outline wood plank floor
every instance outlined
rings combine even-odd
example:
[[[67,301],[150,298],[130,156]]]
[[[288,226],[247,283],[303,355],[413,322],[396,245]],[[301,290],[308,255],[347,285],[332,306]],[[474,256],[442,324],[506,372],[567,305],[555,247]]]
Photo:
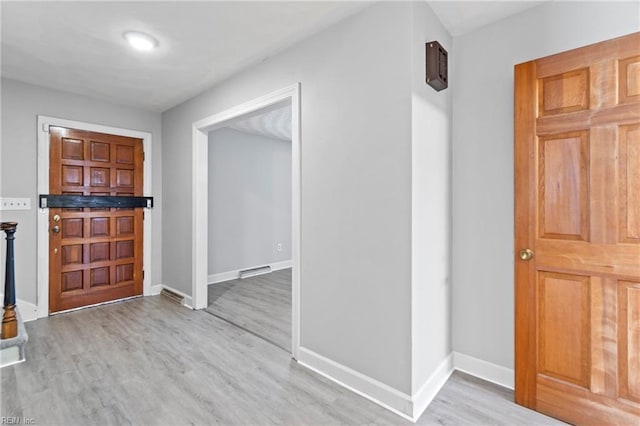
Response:
[[[27,323],[29,338],[26,363],[0,369],[0,417],[30,418],[38,425],[176,425],[191,424],[264,425],[411,424],[394,414],[295,363],[284,350],[205,312],[188,310],[160,296],[152,296],[59,315]],[[527,424],[560,424],[554,420],[513,404],[511,391],[461,373],[455,372],[417,423],[434,425]]]
[[[271,273],[243,279],[238,279],[210,285],[208,287],[208,304],[207,311],[247,330],[254,333],[287,351],[291,352],[291,267]]]

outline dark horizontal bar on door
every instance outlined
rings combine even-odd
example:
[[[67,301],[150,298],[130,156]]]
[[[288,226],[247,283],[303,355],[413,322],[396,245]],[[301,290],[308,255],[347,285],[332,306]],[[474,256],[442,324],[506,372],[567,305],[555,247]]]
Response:
[[[153,197],[112,196],[93,196],[71,195],[62,195],[40,194],[39,201],[40,208],[135,208],[139,207],[146,208],[153,208]]]

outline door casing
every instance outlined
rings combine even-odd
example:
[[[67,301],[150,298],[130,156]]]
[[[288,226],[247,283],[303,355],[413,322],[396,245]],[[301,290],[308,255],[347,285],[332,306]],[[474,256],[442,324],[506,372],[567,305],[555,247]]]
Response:
[[[208,250],[208,132],[226,125],[232,120],[276,104],[290,101],[292,112],[292,341],[291,351],[293,358],[297,360],[300,343],[300,293],[301,219],[300,214],[301,208],[300,109],[300,82],[204,118],[192,124],[192,265],[192,303],[194,309],[202,309],[207,306]]]
[[[49,171],[50,167],[49,148],[49,126],[56,126],[142,139],[145,158],[143,165],[143,192],[145,196],[152,196],[152,137],[151,133],[58,118],[42,115],[37,116],[38,139],[37,170],[38,194],[49,194]],[[48,317],[49,313],[49,218],[48,209],[42,209],[38,207],[37,224],[37,314],[38,318]],[[152,215],[146,211],[143,232],[143,268],[144,272],[143,283],[143,296],[152,295],[151,284],[152,280],[151,261],[152,235]]]

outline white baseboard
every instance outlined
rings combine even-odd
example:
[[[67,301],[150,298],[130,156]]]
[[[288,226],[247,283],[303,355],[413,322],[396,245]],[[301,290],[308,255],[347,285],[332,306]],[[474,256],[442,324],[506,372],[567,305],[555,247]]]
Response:
[[[251,267],[244,268],[230,271],[208,275],[208,284],[214,284],[227,281],[232,280],[239,278],[240,271],[265,266],[270,266],[272,271],[275,271],[292,267],[292,260],[286,260],[288,261],[277,262],[269,264],[258,265]]]
[[[182,305],[190,309],[193,309],[192,297],[188,295],[183,292],[164,284],[160,284],[151,286],[151,291],[150,295],[159,295],[164,288],[183,297],[183,301]]]
[[[414,422],[417,421],[447,381],[454,370],[454,360],[453,353],[450,353],[440,364],[437,368],[426,381],[412,397],[413,403],[413,409],[412,418]]]
[[[407,394],[399,391],[381,382],[320,355],[306,348],[300,347],[298,355],[298,363],[350,390],[401,416],[410,421],[416,421],[412,418],[413,412],[412,407],[413,405],[411,397]]]
[[[38,319],[38,310],[36,305],[26,301],[20,299],[16,299],[16,304],[20,312],[23,322],[27,322],[32,321]],[[4,296],[3,293],[0,293],[0,300],[2,300]]]
[[[276,262],[270,264],[272,271],[282,270],[283,269],[292,268],[293,262],[292,264],[292,260],[288,260],[286,261]]]
[[[20,363],[26,360],[20,356],[20,349],[16,346],[12,346],[0,350],[0,368],[6,367]]]
[[[510,389],[514,389],[514,370],[495,364],[467,355],[457,352],[453,352],[453,363],[455,369],[472,375],[482,379]]]
[[[304,347],[299,347],[298,363],[329,379],[338,384],[413,422],[417,421],[447,381],[454,370],[458,370],[510,389],[514,389],[514,374],[513,370],[457,352],[453,352],[448,355],[413,396],[408,395],[381,382],[318,354]]]
[[[231,271],[209,275],[208,276],[207,282],[210,286],[210,284],[216,284],[222,282],[233,280],[239,278],[239,270],[235,270]]]

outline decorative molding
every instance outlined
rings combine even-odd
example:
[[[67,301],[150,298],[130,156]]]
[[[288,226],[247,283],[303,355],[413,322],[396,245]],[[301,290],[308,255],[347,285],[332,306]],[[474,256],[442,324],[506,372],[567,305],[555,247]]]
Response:
[[[240,269],[208,275],[208,279],[207,281],[209,285],[227,281],[232,280],[239,278],[239,274],[241,270],[252,269],[261,266],[270,266],[271,271],[275,271],[290,268],[292,267],[292,260],[285,261],[273,263],[266,265],[262,265]]]
[[[34,304],[20,299],[16,299],[16,304],[20,312],[21,317],[23,322],[27,322],[32,321],[38,319],[38,307]],[[3,293],[0,293],[0,299],[3,299],[4,296]]]
[[[383,407],[408,420],[413,422],[413,405],[412,398],[407,394],[399,391],[379,381],[338,363],[314,352],[304,347],[300,347],[298,353],[298,363],[348,389],[366,398]]]
[[[417,421],[447,381],[454,370],[454,360],[453,353],[450,353],[441,363],[416,393],[412,396],[413,406],[413,410],[412,417],[414,422]]]
[[[453,363],[455,369],[507,388],[514,389],[514,370],[467,355],[457,352],[453,352]]]

